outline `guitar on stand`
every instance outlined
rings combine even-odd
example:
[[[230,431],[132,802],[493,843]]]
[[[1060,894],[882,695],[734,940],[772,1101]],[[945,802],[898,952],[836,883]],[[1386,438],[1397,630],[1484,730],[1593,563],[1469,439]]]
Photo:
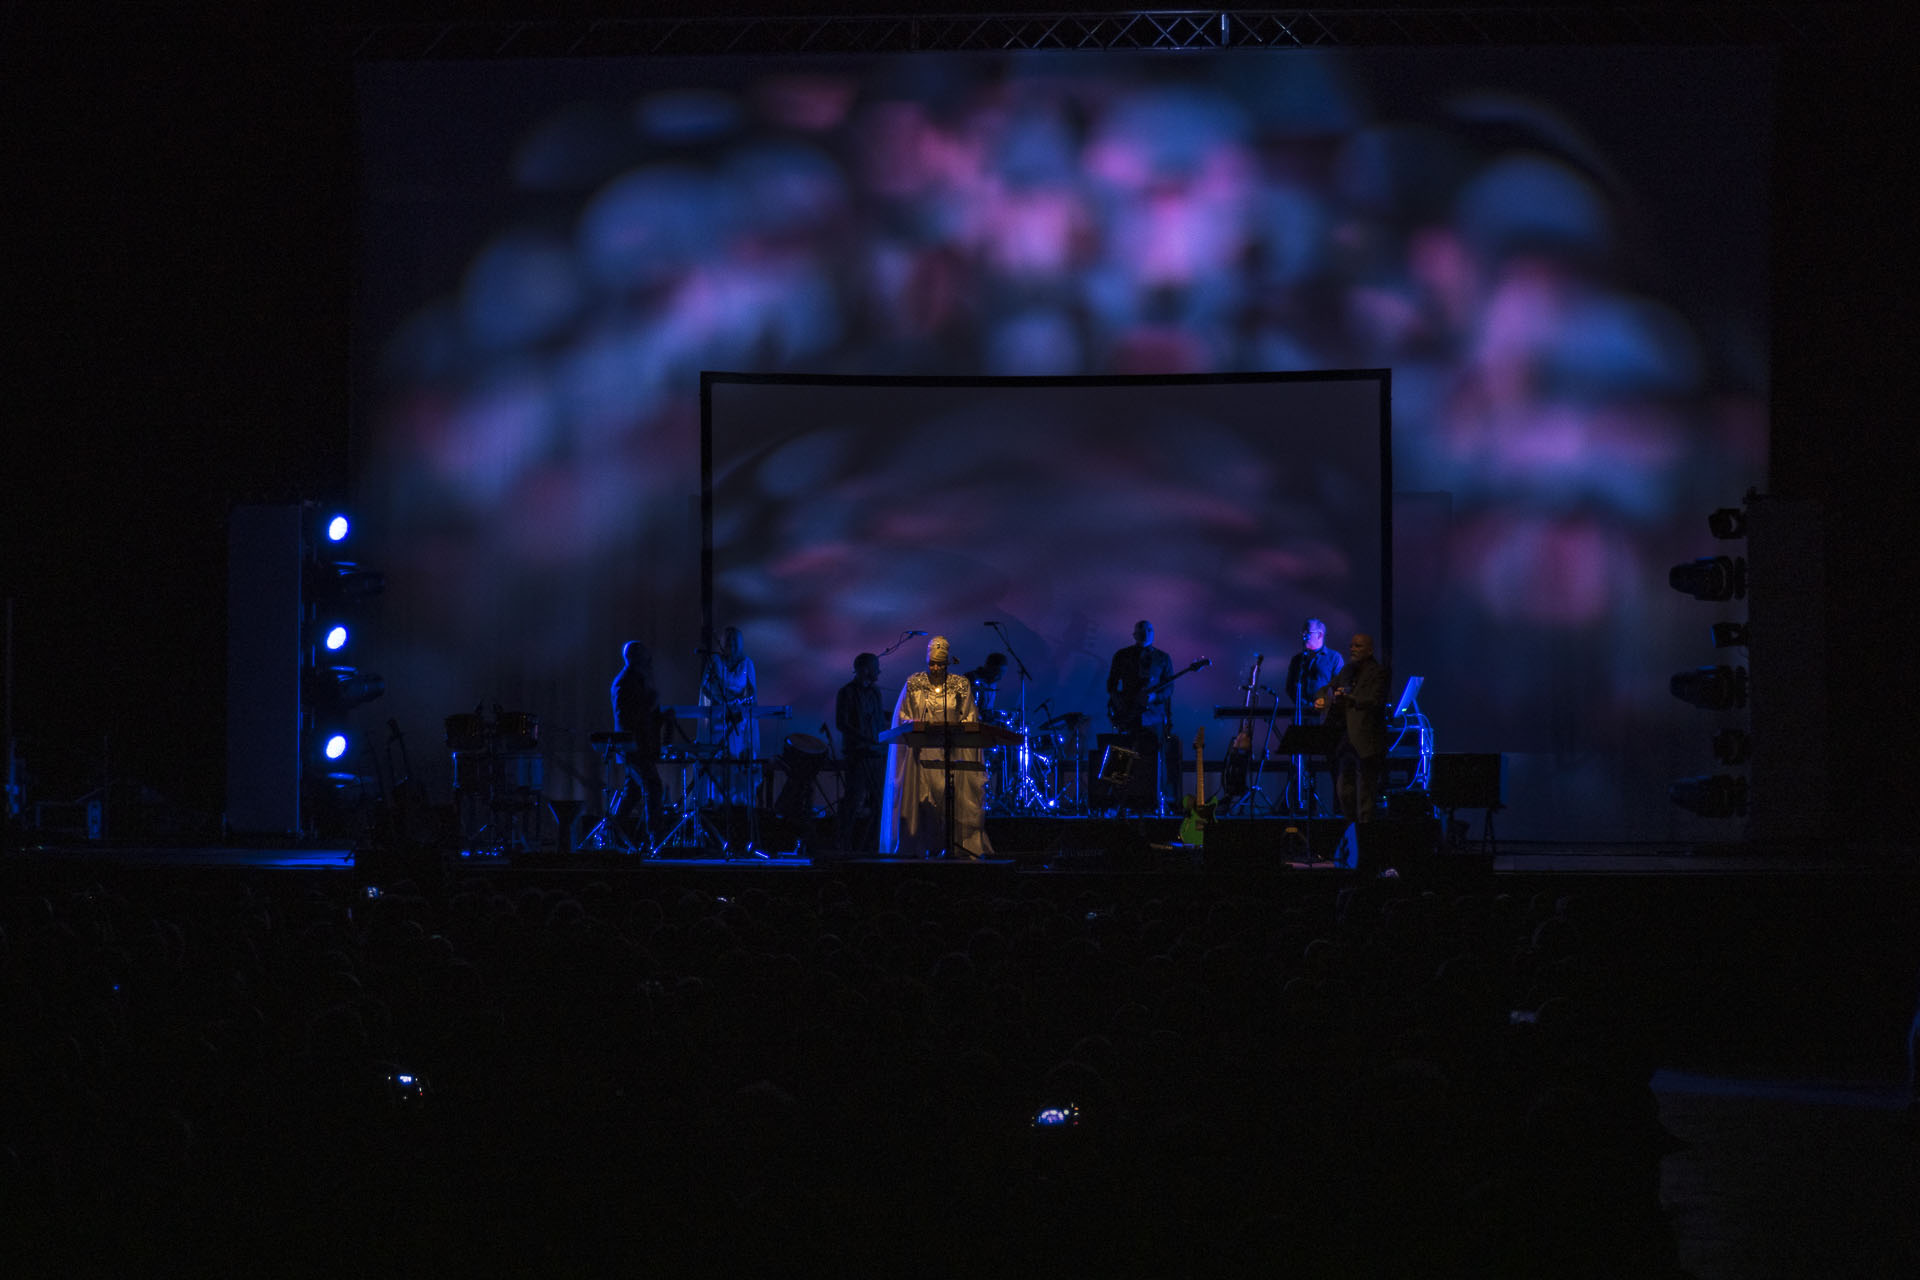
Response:
[[[1191,847],[1204,847],[1206,827],[1213,818],[1216,805],[1207,802],[1205,787],[1204,726],[1196,729],[1194,744],[1196,781],[1194,794],[1185,798],[1185,813],[1175,840],[1180,844]]]
[[[1250,783],[1251,735],[1254,716],[1254,694],[1260,687],[1260,675],[1264,655],[1256,652],[1248,682],[1243,688],[1246,714],[1242,718],[1236,733],[1223,758],[1220,791],[1228,803],[1229,811],[1239,806],[1242,800],[1258,789],[1258,783]]]
[[[375,828],[385,840],[398,846],[416,849],[430,847],[438,835],[436,822],[424,786],[414,776],[404,737],[397,719],[389,719],[388,726],[386,773],[395,778],[392,789],[381,796],[381,814]],[[394,769],[393,756],[397,750],[401,767]]]

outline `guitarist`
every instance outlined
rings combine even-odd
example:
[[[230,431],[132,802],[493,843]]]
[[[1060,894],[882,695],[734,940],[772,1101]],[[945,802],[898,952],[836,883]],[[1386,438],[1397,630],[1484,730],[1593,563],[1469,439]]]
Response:
[[[1339,652],[1326,648],[1326,624],[1318,617],[1308,617],[1302,624],[1301,651],[1293,656],[1288,667],[1286,693],[1295,709],[1295,722],[1304,726],[1323,723],[1324,705],[1315,702],[1331,689],[1344,664]],[[1321,812],[1316,782],[1319,769],[1332,767],[1331,761],[1309,760],[1303,757],[1296,761],[1294,798],[1299,812],[1316,816]]]
[[[1133,628],[1134,644],[1114,652],[1106,683],[1109,717],[1116,732],[1130,737],[1129,746],[1144,758],[1158,758],[1156,777],[1157,805],[1165,813],[1175,796],[1182,794],[1179,745],[1171,733],[1171,684],[1174,666],[1168,654],[1154,646],[1154,630],[1151,623],[1141,619]]]

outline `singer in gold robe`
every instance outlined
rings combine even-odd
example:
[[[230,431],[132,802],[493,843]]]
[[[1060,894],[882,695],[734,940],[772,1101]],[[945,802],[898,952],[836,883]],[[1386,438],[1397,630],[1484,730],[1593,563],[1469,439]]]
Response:
[[[983,823],[985,768],[978,747],[963,747],[952,750],[953,829],[948,842],[946,803],[947,761],[940,747],[895,741],[888,746],[888,779],[883,799],[880,828],[880,853],[888,856],[923,857],[946,852],[950,857],[976,859],[993,853]],[[935,636],[928,644],[928,668],[912,674],[904,683],[891,720],[896,730],[912,724],[936,732],[944,725],[977,729],[979,718],[970,682],[960,673],[949,673],[950,649],[946,637]]]

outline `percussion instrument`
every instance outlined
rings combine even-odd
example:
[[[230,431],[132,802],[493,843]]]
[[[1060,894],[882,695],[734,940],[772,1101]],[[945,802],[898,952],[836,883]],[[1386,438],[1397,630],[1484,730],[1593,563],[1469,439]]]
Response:
[[[774,813],[795,819],[804,813],[815,781],[828,759],[827,743],[812,735],[796,733],[787,736],[779,760],[786,770],[786,778],[774,806]]]
[[[462,713],[445,717],[446,745],[453,752],[470,752],[484,750],[487,744],[488,731],[483,717],[476,713]]]
[[[605,732],[590,734],[590,741],[594,749],[603,755],[616,752],[625,752],[637,745],[636,735],[624,732]]]
[[[495,729],[502,748],[508,751],[529,751],[537,749],[539,737],[539,721],[537,716],[522,712],[502,712],[497,715]]]
[[[496,802],[513,798],[502,796],[506,792],[540,792],[544,783],[544,757],[538,752],[467,752],[453,752],[455,790],[486,790]]]

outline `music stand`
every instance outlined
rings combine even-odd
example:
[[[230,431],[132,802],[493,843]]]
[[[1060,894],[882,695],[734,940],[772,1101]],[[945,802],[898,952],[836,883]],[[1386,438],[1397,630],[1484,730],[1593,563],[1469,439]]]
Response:
[[[1338,723],[1306,724],[1295,722],[1284,731],[1278,749],[1280,755],[1295,757],[1297,779],[1308,769],[1306,762],[1310,757],[1332,758],[1341,741],[1342,729]],[[1315,816],[1308,807],[1306,789],[1302,783],[1298,799],[1304,816]]]
[[[984,761],[954,762],[953,751],[965,749],[984,749],[1020,742],[1023,735],[996,724],[981,722],[946,722],[922,721],[893,726],[877,737],[882,744],[903,746],[909,749],[932,748],[942,751],[943,799],[943,833],[941,853],[953,857],[953,835],[955,823],[955,796],[953,774],[955,770],[985,772]]]

